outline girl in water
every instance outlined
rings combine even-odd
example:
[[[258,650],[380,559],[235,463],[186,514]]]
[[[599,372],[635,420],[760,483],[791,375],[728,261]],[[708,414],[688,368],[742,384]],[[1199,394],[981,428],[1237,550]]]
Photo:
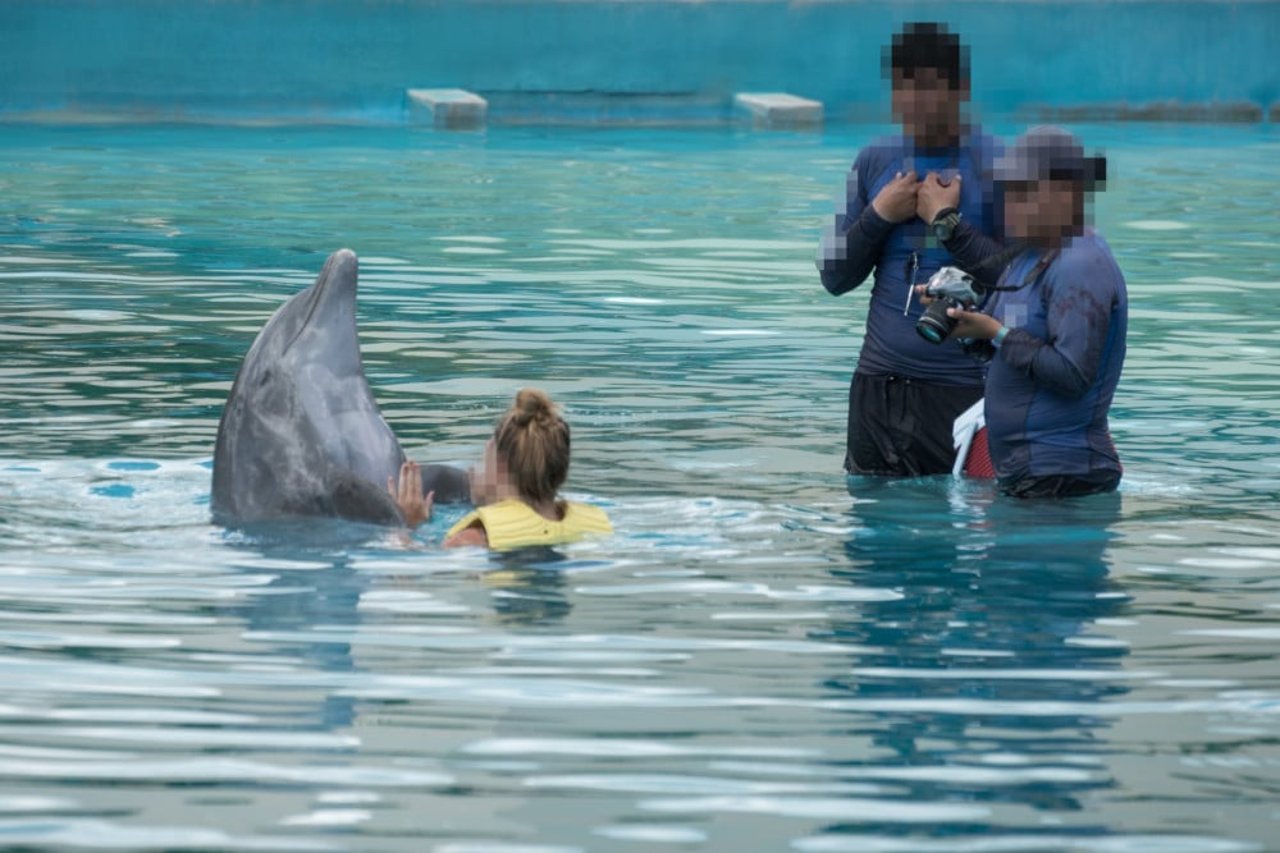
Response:
[[[495,427],[493,436],[486,444],[482,467],[472,475],[472,500],[477,509],[463,517],[445,534],[444,547],[480,546],[500,551],[529,546],[566,544],[593,535],[606,535],[613,531],[605,512],[591,505],[560,500],[556,497],[567,476],[570,458],[570,429],[546,393],[536,389],[522,389]],[[405,461],[397,484],[388,479],[388,491],[398,504],[410,529],[431,517],[433,492],[423,497],[419,464]]]

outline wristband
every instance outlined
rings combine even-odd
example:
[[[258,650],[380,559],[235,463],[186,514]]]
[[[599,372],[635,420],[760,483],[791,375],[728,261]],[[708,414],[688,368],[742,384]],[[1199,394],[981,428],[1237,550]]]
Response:
[[[1007,335],[1009,331],[1008,327],[1002,326],[1001,327],[992,338],[991,341],[992,345],[998,349]]]

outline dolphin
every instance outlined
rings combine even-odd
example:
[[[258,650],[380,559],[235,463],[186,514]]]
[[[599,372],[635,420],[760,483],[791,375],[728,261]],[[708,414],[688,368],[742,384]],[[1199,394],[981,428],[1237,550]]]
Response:
[[[355,253],[344,248],[330,255],[315,282],[282,305],[262,328],[242,362],[220,419],[213,461],[211,505],[215,524],[232,525],[292,518],[333,517],[386,525],[403,523],[399,509],[386,490],[387,479],[397,477],[406,454],[379,410],[364,373],[357,335],[356,312],[358,261]],[[437,503],[469,500],[467,474],[453,467],[423,466],[424,491],[435,490]]]

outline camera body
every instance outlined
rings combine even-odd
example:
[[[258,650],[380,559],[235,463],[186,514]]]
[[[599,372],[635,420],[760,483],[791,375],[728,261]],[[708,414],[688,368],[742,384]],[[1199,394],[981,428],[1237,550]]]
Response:
[[[951,334],[958,322],[947,314],[948,309],[955,307],[971,311],[981,301],[983,289],[972,277],[955,267],[947,266],[940,269],[930,278],[925,287],[924,294],[934,300],[920,317],[915,326],[916,332],[931,343],[940,344]]]

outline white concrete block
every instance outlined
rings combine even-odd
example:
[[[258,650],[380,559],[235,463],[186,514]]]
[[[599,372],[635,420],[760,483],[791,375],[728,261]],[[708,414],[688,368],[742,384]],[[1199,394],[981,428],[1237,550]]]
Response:
[[[472,127],[485,124],[487,116],[488,101],[478,95],[461,89],[407,89],[406,94],[411,119],[446,127]]]
[[[746,113],[754,123],[763,126],[787,126],[820,124],[823,120],[823,106],[821,102],[786,93],[758,93],[744,92],[734,95],[735,108],[739,111]]]

